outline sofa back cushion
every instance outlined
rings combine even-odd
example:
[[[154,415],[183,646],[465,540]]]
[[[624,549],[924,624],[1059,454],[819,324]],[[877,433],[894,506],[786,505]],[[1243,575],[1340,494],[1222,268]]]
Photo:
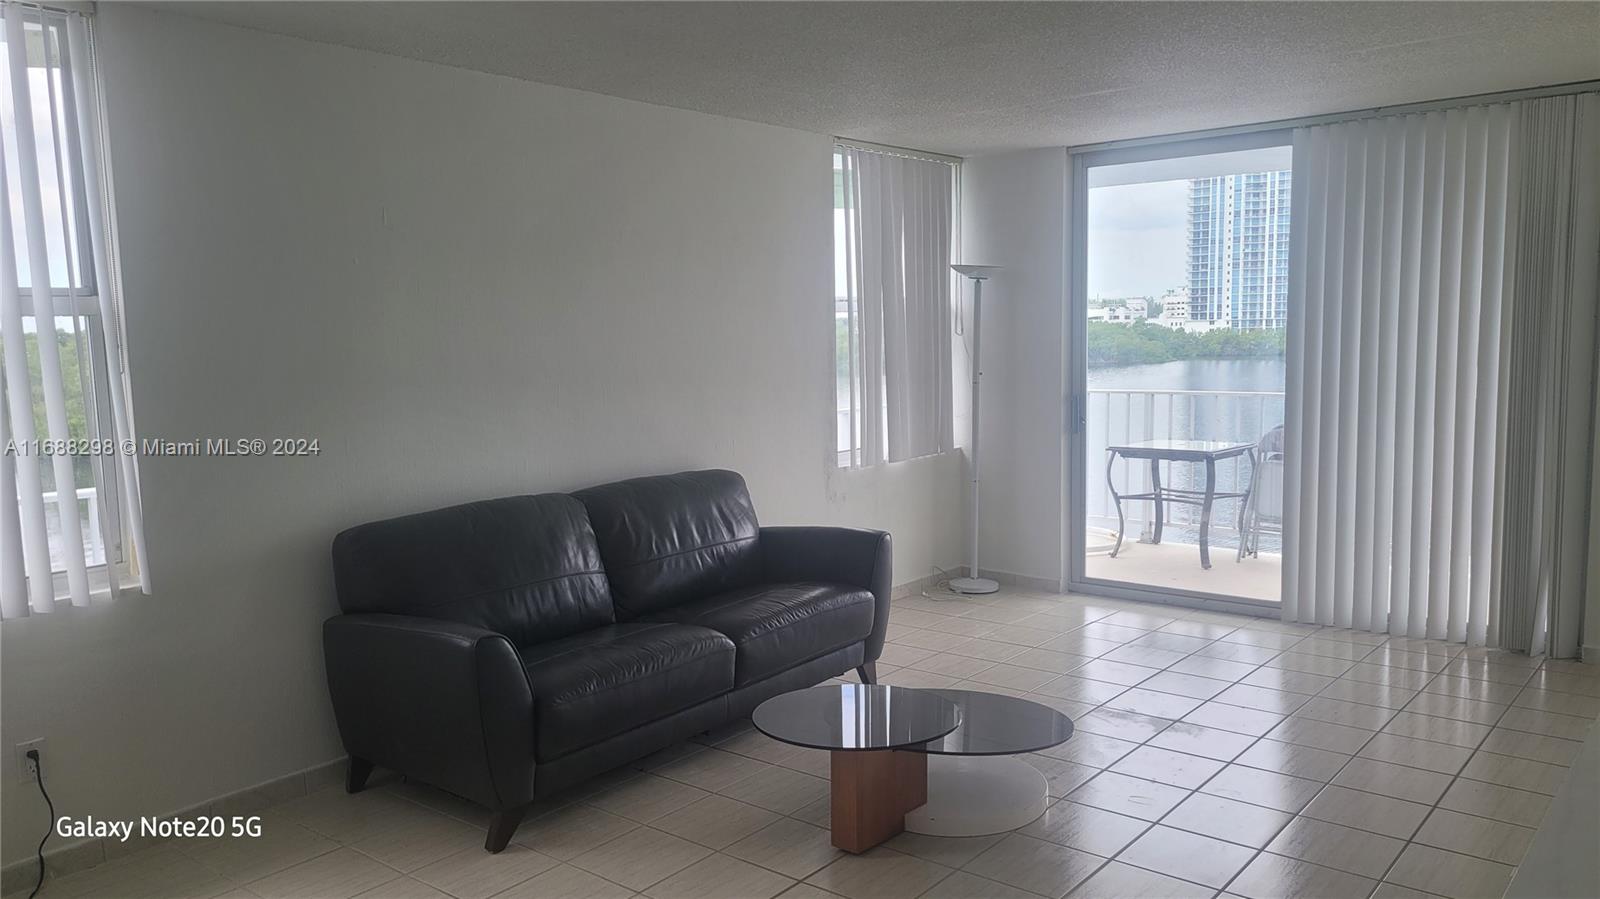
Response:
[[[445,619],[479,626],[505,634],[515,646],[546,641],[614,623],[615,615],[596,539],[583,505],[568,495],[548,494],[481,501],[357,526],[341,533],[334,539],[333,556],[338,601],[345,612],[382,612]]]
[[[620,618],[627,620],[758,581],[760,574],[757,518],[743,478],[733,471],[709,470],[633,479],[586,489],[573,494],[588,508]]]

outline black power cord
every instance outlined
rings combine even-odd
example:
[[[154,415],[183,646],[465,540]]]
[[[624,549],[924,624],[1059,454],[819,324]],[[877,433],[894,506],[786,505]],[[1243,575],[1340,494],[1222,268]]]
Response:
[[[38,749],[31,749],[26,752],[26,757],[32,760],[37,784],[49,810],[49,821],[46,832],[39,844],[37,851],[39,870],[37,883],[27,899],[34,899],[42,888],[45,876],[45,867],[43,849],[51,834],[55,817],[53,804],[42,782],[42,765]]]

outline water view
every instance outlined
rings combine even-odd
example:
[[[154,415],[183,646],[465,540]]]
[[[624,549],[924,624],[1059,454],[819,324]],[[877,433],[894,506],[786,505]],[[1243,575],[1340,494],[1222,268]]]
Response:
[[[1279,597],[1277,520],[1281,499],[1281,453],[1258,472],[1248,453],[1215,455],[1215,495],[1257,490],[1263,501],[1257,527],[1243,527],[1244,500],[1237,497],[1215,498],[1209,520],[1209,569],[1198,545],[1206,462],[1173,457],[1174,448],[1137,447],[1111,458],[1107,447],[1157,441],[1212,441],[1253,448],[1284,421],[1290,171],[1286,147],[1092,167],[1089,174],[1087,247],[1085,497],[1087,576],[1167,590],[1235,595],[1275,601]],[[1112,484],[1118,494],[1147,494],[1153,490],[1152,464],[1158,464],[1162,491],[1197,491],[1165,503],[1160,544],[1156,544],[1154,501],[1123,500],[1123,547],[1113,559],[1109,554],[1119,522]],[[1261,555],[1234,565],[1237,550],[1248,540]]]
[[[1090,389],[1125,389],[1221,391],[1263,391],[1279,393],[1283,392],[1286,375],[1286,362],[1281,357],[1242,359],[1191,359],[1151,364],[1093,367],[1088,368],[1088,385]]]

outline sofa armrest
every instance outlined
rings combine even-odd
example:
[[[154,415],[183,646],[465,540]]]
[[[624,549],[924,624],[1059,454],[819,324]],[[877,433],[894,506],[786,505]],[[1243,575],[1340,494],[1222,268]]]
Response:
[[[876,599],[873,628],[866,642],[864,662],[874,662],[881,654],[889,617],[892,582],[892,550],[890,534],[884,531],[838,527],[761,527],[759,534],[765,577],[775,581],[814,580],[847,584],[871,591]]]
[[[351,756],[390,768],[497,810],[521,806],[534,798],[534,720],[532,691],[517,650],[505,636],[486,629],[443,620],[377,613],[339,615],[324,622],[324,647],[328,681],[341,738]]]

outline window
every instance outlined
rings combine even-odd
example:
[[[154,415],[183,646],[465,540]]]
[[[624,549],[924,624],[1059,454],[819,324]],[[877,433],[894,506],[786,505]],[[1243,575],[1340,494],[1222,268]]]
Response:
[[[0,448],[0,612],[7,618],[51,610],[59,598],[83,607],[95,596],[113,596],[130,583],[142,590],[137,482],[123,364],[106,171],[101,158],[100,101],[95,87],[90,22],[81,13],[7,4],[0,8],[0,150],[4,176],[0,188]]]
[[[834,271],[836,456],[839,467],[863,467],[938,453],[952,448],[951,300],[954,277],[950,269],[958,168],[953,162],[919,155],[841,144],[834,149]]]

